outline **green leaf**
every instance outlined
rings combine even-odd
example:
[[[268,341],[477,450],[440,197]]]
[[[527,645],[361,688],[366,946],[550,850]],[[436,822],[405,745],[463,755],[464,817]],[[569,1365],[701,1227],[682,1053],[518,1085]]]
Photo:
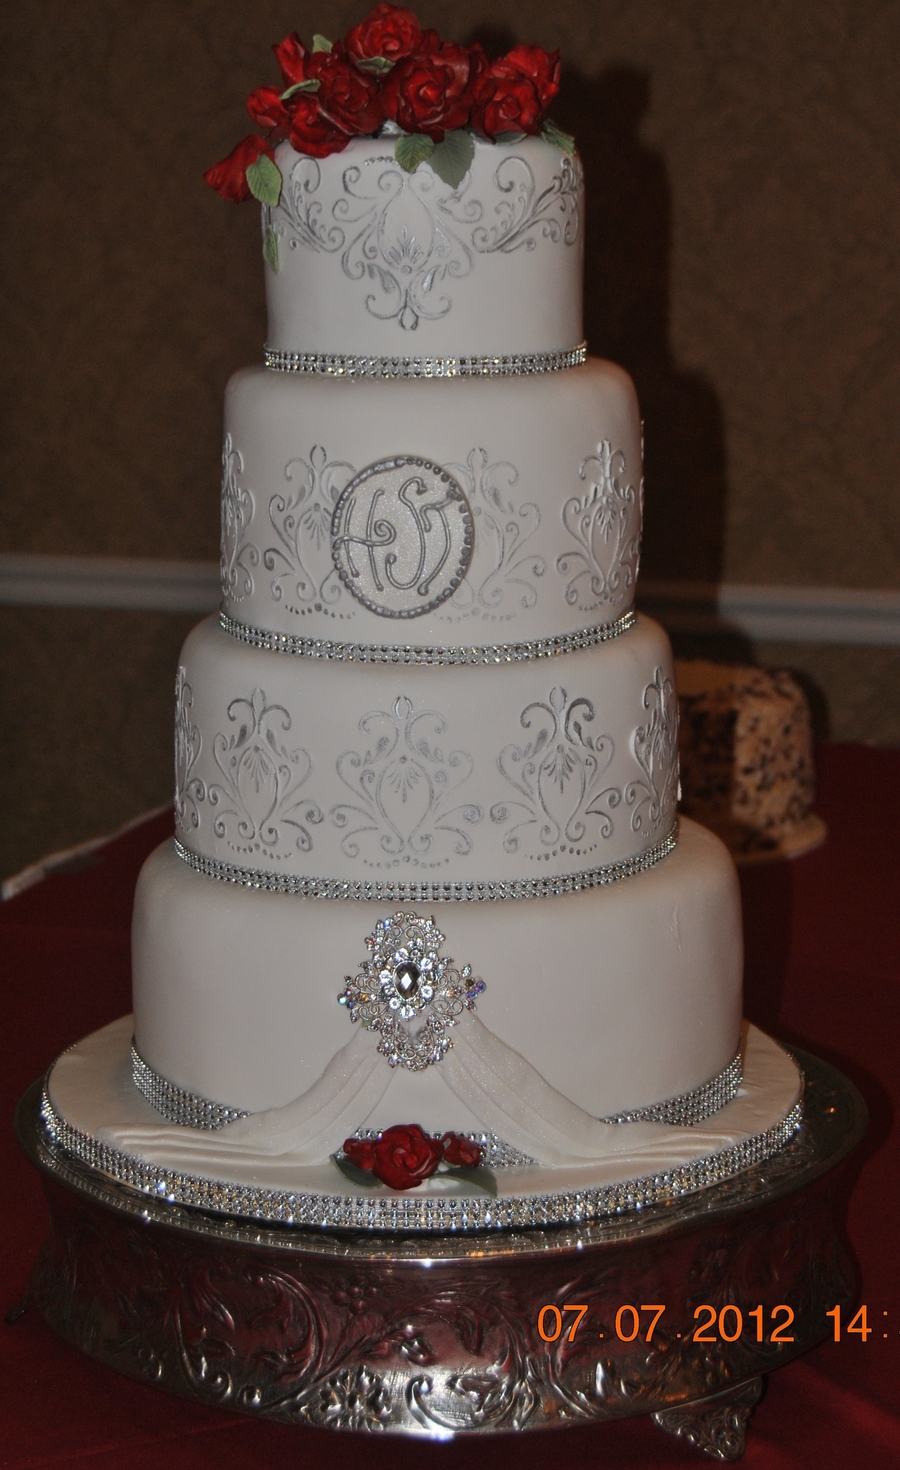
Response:
[[[378,76],[388,75],[395,63],[384,57],[361,58],[355,59],[355,65],[360,69]]]
[[[265,154],[260,154],[256,161],[246,168],[246,181],[252,195],[263,204],[275,207],[279,203],[283,181],[279,167]]]
[[[446,133],[442,142],[436,146],[430,160],[430,165],[439,178],[453,188],[457,188],[462,181],[470,166],[474,155],[474,140],[469,132],[462,129]]]
[[[357,1185],[367,1189],[373,1189],[379,1187],[379,1182],[371,1172],[361,1169],[347,1158],[333,1155],[332,1160],[340,1172],[350,1181]]]
[[[575,154],[575,138],[559,128],[549,119],[544,122],[541,132],[542,137],[551,145],[559,148],[565,153],[571,156]]]
[[[320,79],[316,78],[311,78],[292,85],[280,94],[280,100],[285,101],[294,95],[299,92],[305,92],[314,93],[318,91],[321,84]]]
[[[313,52],[325,52],[330,53],[333,49],[333,43],[322,35],[317,33],[313,37],[313,41],[312,48]]]
[[[448,1176],[468,1183],[483,1191],[492,1197],[496,1197],[498,1193],[496,1179],[494,1174],[489,1168],[477,1166],[478,1167],[447,1167],[446,1171],[442,1169],[441,1173],[446,1172]]]
[[[278,247],[278,238],[272,226],[267,226],[264,232],[262,250],[264,259],[274,273],[278,273],[280,266]]]
[[[510,131],[497,134],[494,139],[495,143],[502,145],[514,144],[523,140],[527,135],[521,131]]]
[[[431,157],[436,150],[433,140],[425,134],[403,134],[397,137],[395,147],[395,158],[402,168],[409,173],[414,173],[422,161]]]

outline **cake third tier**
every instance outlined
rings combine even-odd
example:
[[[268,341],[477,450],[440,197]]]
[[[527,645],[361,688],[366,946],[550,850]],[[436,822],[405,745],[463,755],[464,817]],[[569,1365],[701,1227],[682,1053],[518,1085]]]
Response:
[[[603,882],[652,863],[671,845],[677,782],[677,710],[668,640],[658,625],[640,616],[629,630],[601,647],[496,667],[357,666],[246,648],[209,619],[188,636],[179,672],[176,722],[177,818],[185,858],[201,871],[259,886],[333,896],[468,900],[558,892]]]

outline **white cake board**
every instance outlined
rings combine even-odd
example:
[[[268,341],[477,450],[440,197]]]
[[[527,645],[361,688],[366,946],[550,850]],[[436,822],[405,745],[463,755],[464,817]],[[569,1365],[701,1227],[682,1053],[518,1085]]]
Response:
[[[79,1158],[118,1180],[155,1197],[222,1213],[310,1226],[411,1232],[497,1229],[582,1222],[672,1199],[727,1178],[775,1153],[794,1133],[801,1120],[802,1073],[791,1056],[755,1027],[745,1026],[743,1041],[743,1080],[736,1097],[713,1116],[690,1128],[672,1127],[660,1143],[583,1166],[560,1168],[532,1166],[496,1170],[497,1198],[447,1175],[436,1175],[413,1190],[398,1192],[381,1185],[369,1190],[348,1181],[331,1161],[310,1167],[276,1157],[232,1161],[216,1178],[182,1174],[168,1164],[162,1149],[142,1156],[120,1153],[101,1142],[101,1129],[159,1125],[159,1116],[132,1083],[130,1055],[132,1020],[128,1015],[77,1043],[59,1058],[48,1075],[43,1106],[45,1124],[54,1140]]]

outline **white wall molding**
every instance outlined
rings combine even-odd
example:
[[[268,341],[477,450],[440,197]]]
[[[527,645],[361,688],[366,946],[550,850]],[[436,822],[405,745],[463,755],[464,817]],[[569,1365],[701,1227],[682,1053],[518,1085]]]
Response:
[[[16,553],[0,555],[0,603],[35,606],[162,611],[208,612],[216,609],[221,599],[219,569],[216,563],[129,558],[68,556]]]
[[[674,632],[709,634],[736,633],[752,640],[900,647],[900,591],[837,588],[651,581],[640,579],[638,605]],[[220,599],[218,566],[214,563],[123,558],[61,556],[10,553],[0,555],[0,604],[207,613],[217,607]]]
[[[900,591],[726,583],[717,586],[699,583],[639,580],[637,604],[664,624],[672,632],[741,634],[750,640],[874,646],[900,646]]]

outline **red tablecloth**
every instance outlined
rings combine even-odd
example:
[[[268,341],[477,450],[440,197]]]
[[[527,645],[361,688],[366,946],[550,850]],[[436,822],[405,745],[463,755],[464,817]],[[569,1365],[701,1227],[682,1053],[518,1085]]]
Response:
[[[819,809],[830,826],[826,846],[796,861],[745,870],[742,876],[747,944],[747,1013],[773,1034],[808,1048],[838,1065],[864,1093],[872,1115],[849,1211],[849,1233],[858,1258],[872,1336],[827,1344],[774,1374],[750,1427],[746,1470],[900,1465],[900,1152],[891,1120],[900,1091],[900,855],[896,834],[900,812],[900,752],[830,744],[821,751]],[[374,1436],[356,1438],[267,1423],[192,1405],[120,1377],[61,1344],[33,1311],[0,1331],[4,1412],[0,1465],[9,1470],[83,1463],[96,1470],[114,1467],[218,1470],[329,1465],[338,1457],[349,1467],[437,1470],[496,1466],[514,1454],[519,1470],[544,1470],[548,1454],[563,1459],[568,1469],[702,1464],[695,1451],[662,1435],[646,1419],[570,1430],[560,1434],[461,1440],[445,1446]],[[144,856],[172,829],[169,816],[149,821],[0,907],[0,935],[7,1019],[3,1032],[2,1086],[7,1118],[24,1089],[62,1048],[129,1009],[129,928],[133,884]],[[9,1128],[3,1132],[4,1228],[2,1308],[5,1313],[20,1300],[46,1227],[40,1180],[15,1147]]]

